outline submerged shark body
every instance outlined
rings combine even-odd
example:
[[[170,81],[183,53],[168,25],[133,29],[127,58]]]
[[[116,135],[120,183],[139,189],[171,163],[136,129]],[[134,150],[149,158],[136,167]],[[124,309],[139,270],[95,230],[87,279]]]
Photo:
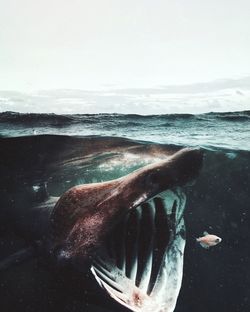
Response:
[[[133,311],[141,311],[170,312],[174,310],[181,284],[185,241],[185,228],[183,216],[186,198],[181,188],[198,176],[202,163],[202,154],[200,150],[190,149],[183,149],[179,151],[169,151],[165,153],[163,159],[136,170],[120,178],[104,182],[79,185],[75,186],[64,193],[58,198],[48,197],[33,205],[19,228],[30,228],[34,238],[37,238],[42,247],[54,264],[61,266],[74,266],[80,271],[89,268],[100,286],[117,302]],[[136,153],[140,155],[139,144],[135,147]],[[74,159],[74,163],[79,162],[79,158],[69,156]],[[63,163],[68,163],[64,158]]]

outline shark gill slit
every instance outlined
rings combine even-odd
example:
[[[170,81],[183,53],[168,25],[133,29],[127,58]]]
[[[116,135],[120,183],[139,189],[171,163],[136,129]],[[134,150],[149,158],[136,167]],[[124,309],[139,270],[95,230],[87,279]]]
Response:
[[[129,212],[122,222],[116,228],[112,233],[112,235],[107,241],[106,247],[108,257],[114,260],[117,267],[123,272],[125,276],[134,281],[134,284],[144,292],[150,295],[157,280],[165,253],[169,243],[172,230],[176,221],[177,205],[176,198],[173,202],[171,209],[167,208],[165,203],[162,198],[157,196],[146,202]],[[170,209],[171,214],[167,214]]]
[[[183,218],[183,214],[185,206],[186,197],[181,188],[177,188],[164,191],[129,211],[124,219],[115,228],[109,236],[92,267],[91,270],[100,286],[108,292],[111,297],[121,304],[133,311],[150,311],[154,308],[156,312],[162,311],[162,305],[169,306],[169,311],[173,311],[180,287],[180,282],[176,282],[176,278],[182,280],[183,253],[185,244],[185,236],[180,232],[185,231]],[[177,261],[176,266],[172,272],[172,261]],[[176,276],[169,276],[169,274],[176,274]],[[174,257],[179,256],[179,261]]]

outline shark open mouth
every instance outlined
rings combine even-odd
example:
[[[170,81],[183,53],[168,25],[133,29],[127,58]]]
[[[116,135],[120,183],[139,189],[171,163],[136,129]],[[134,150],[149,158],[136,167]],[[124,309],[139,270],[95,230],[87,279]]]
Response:
[[[99,183],[80,185],[72,188],[62,195],[55,206],[51,217],[54,239],[54,254],[59,261],[63,260],[82,263],[87,259],[91,264],[91,270],[100,285],[115,301],[133,311],[152,312],[173,312],[176,304],[182,281],[183,261],[185,242],[185,226],[183,217],[186,198],[181,188],[197,178],[202,165],[203,154],[200,150],[192,149],[182,149],[165,160],[143,167],[119,179]]]
[[[186,197],[181,188],[178,187],[171,190],[166,190],[147,200],[135,208],[129,211],[125,217],[115,228],[110,234],[100,249],[92,265],[91,270],[101,287],[115,300],[122,305],[133,311],[153,311],[158,312],[163,311],[170,312],[174,310],[181,285],[183,266],[183,258],[185,243],[185,228],[183,215],[186,201]]]

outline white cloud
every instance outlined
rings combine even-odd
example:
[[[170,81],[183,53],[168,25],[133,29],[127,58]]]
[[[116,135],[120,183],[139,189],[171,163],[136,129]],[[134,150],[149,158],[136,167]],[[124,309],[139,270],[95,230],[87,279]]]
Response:
[[[48,113],[66,114],[69,113],[103,113],[144,114],[191,113],[203,113],[211,111],[227,111],[250,110],[250,82],[250,76],[245,78],[230,80],[222,80],[199,84],[172,86],[168,86],[159,88],[121,89],[108,89],[100,91],[72,90],[68,89],[64,90],[45,90],[31,93],[9,92],[0,92],[0,111],[5,111],[9,110],[21,112]]]

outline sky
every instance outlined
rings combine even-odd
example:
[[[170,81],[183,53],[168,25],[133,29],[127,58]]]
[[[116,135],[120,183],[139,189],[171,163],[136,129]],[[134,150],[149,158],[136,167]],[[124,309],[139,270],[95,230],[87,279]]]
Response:
[[[134,112],[143,108],[143,113],[152,113],[154,105],[156,111],[173,112],[201,112],[216,110],[220,111],[250,109],[249,99],[250,89],[250,0],[242,0],[95,0],[0,0],[0,111],[11,110],[26,112],[116,112]]]

